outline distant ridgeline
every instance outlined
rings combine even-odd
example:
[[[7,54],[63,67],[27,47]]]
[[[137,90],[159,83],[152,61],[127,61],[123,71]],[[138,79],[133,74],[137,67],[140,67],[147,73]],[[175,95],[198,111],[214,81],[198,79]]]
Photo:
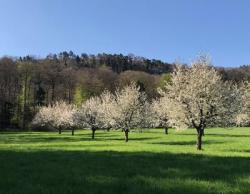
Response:
[[[174,64],[165,63],[159,60],[152,60],[132,55],[112,54],[105,54],[89,55],[85,54],[77,55],[71,52],[62,52],[58,54],[50,54],[44,58],[37,58],[29,56],[17,58],[7,57],[0,58],[0,130],[4,128],[20,128],[27,129],[37,109],[37,106],[48,105],[61,100],[65,101],[69,103],[79,104],[84,101],[89,97],[99,95],[106,89],[114,91],[116,87],[122,87],[132,81],[136,83],[145,91],[149,98],[153,98],[158,97],[157,88],[162,87],[166,81],[170,81],[171,77],[170,73],[174,70]],[[250,78],[250,66],[241,66],[243,67],[229,69],[223,68],[218,68],[225,80],[233,80],[237,82]]]
[[[172,64],[162,62],[161,60],[157,60],[153,59],[151,60],[143,57],[139,57],[132,54],[128,55],[116,54],[108,54],[102,53],[104,54],[90,55],[87,54],[75,55],[72,51],[68,52],[64,51],[64,52],[58,54],[51,54],[46,57],[47,58],[42,60],[50,59],[48,60],[54,60],[59,62],[63,62],[67,66],[73,66],[79,68],[89,67],[90,68],[96,68],[105,66],[109,68],[116,73],[120,73],[127,70],[142,71],[152,74],[158,74],[171,72],[173,68]],[[27,57],[22,58],[27,60]]]

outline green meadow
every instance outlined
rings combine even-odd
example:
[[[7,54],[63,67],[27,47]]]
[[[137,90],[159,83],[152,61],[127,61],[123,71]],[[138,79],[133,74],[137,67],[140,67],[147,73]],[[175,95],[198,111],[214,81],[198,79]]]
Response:
[[[70,131],[65,131],[60,135],[55,132],[0,132],[0,194],[7,194],[122,194],[164,194],[169,193],[178,194],[192,194],[223,193],[227,194],[244,193],[250,193],[250,128],[212,128],[206,130],[203,139],[203,151],[196,151],[196,132],[193,128],[183,131],[169,130],[169,134],[165,135],[163,129],[144,130],[143,132],[133,131],[129,132],[129,142],[124,143],[124,134],[120,131],[96,131],[96,140],[91,140],[91,130],[78,130],[73,137]]]

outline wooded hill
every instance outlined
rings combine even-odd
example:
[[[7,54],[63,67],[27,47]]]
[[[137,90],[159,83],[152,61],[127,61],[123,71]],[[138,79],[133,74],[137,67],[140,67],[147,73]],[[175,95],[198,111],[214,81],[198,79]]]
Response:
[[[86,54],[76,55],[72,51],[68,52],[65,51],[58,54],[50,54],[44,58],[38,58],[27,56],[18,58],[10,57],[2,57],[0,60],[0,129],[6,128],[27,128],[35,113],[37,106],[53,104],[56,101],[63,100],[69,103],[79,104],[91,96],[99,95],[106,89],[114,91],[116,87],[122,87],[133,81],[138,84],[146,93],[149,99],[157,97],[157,88],[161,87],[165,81],[170,80],[170,74],[174,68],[174,64],[166,63],[160,60],[150,59],[133,55],[111,54],[104,54],[90,55]],[[239,82],[245,79],[250,79],[250,66],[246,65],[238,68],[218,68],[225,80],[232,80]]]

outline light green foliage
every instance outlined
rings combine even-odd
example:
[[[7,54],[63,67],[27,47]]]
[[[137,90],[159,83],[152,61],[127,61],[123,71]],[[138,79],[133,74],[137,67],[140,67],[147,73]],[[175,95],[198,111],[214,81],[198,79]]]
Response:
[[[195,141],[196,131],[192,129],[183,131],[170,130],[169,135],[165,135],[163,129],[153,129],[142,132],[130,131],[130,141],[125,144],[123,134],[119,131],[97,131],[96,140],[91,140],[91,130],[76,131],[75,136],[71,136],[70,131],[63,132],[60,136],[56,133],[34,132],[0,133],[0,170],[1,174],[0,179],[0,193],[8,194],[31,193],[41,194],[54,193],[64,194],[69,193],[108,194],[112,193],[127,194],[133,193],[140,194],[167,194],[197,194],[219,193],[228,194],[250,193],[250,128],[238,128],[230,129],[215,128],[207,129],[204,138],[204,151],[195,151]]]
[[[80,105],[86,100],[87,96],[87,95],[82,86],[78,86],[75,88],[74,99],[74,105],[75,103],[78,107]]]
[[[18,96],[18,106],[15,111],[14,117],[12,119],[12,123],[19,127],[22,127],[23,119],[25,112],[24,108],[32,101],[31,97],[28,95],[30,91],[29,90],[31,89],[29,84],[31,80],[31,76],[27,75],[26,79],[23,78],[22,82],[21,80],[21,88],[20,92]]]
[[[171,73],[165,73],[161,74],[160,79],[159,86],[161,89],[165,89],[164,88],[166,84],[166,83],[170,83],[171,81]]]

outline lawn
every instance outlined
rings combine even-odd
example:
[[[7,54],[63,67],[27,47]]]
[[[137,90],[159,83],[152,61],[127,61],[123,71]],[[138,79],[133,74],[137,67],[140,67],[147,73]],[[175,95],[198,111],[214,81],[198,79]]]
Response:
[[[75,136],[71,136],[70,131],[66,131],[59,135],[55,132],[0,132],[0,194],[105,194],[145,194],[172,193],[176,194],[231,193],[250,193],[250,128],[235,128],[223,129],[214,128],[205,130],[203,151],[196,151],[195,142],[196,138],[195,131],[191,129],[183,131],[169,130],[170,135],[165,135],[163,130],[157,129],[146,130],[141,133],[136,131],[129,133],[129,143],[124,143],[124,134],[119,131],[96,131],[96,140],[91,140],[91,131],[86,130],[76,131]]]

